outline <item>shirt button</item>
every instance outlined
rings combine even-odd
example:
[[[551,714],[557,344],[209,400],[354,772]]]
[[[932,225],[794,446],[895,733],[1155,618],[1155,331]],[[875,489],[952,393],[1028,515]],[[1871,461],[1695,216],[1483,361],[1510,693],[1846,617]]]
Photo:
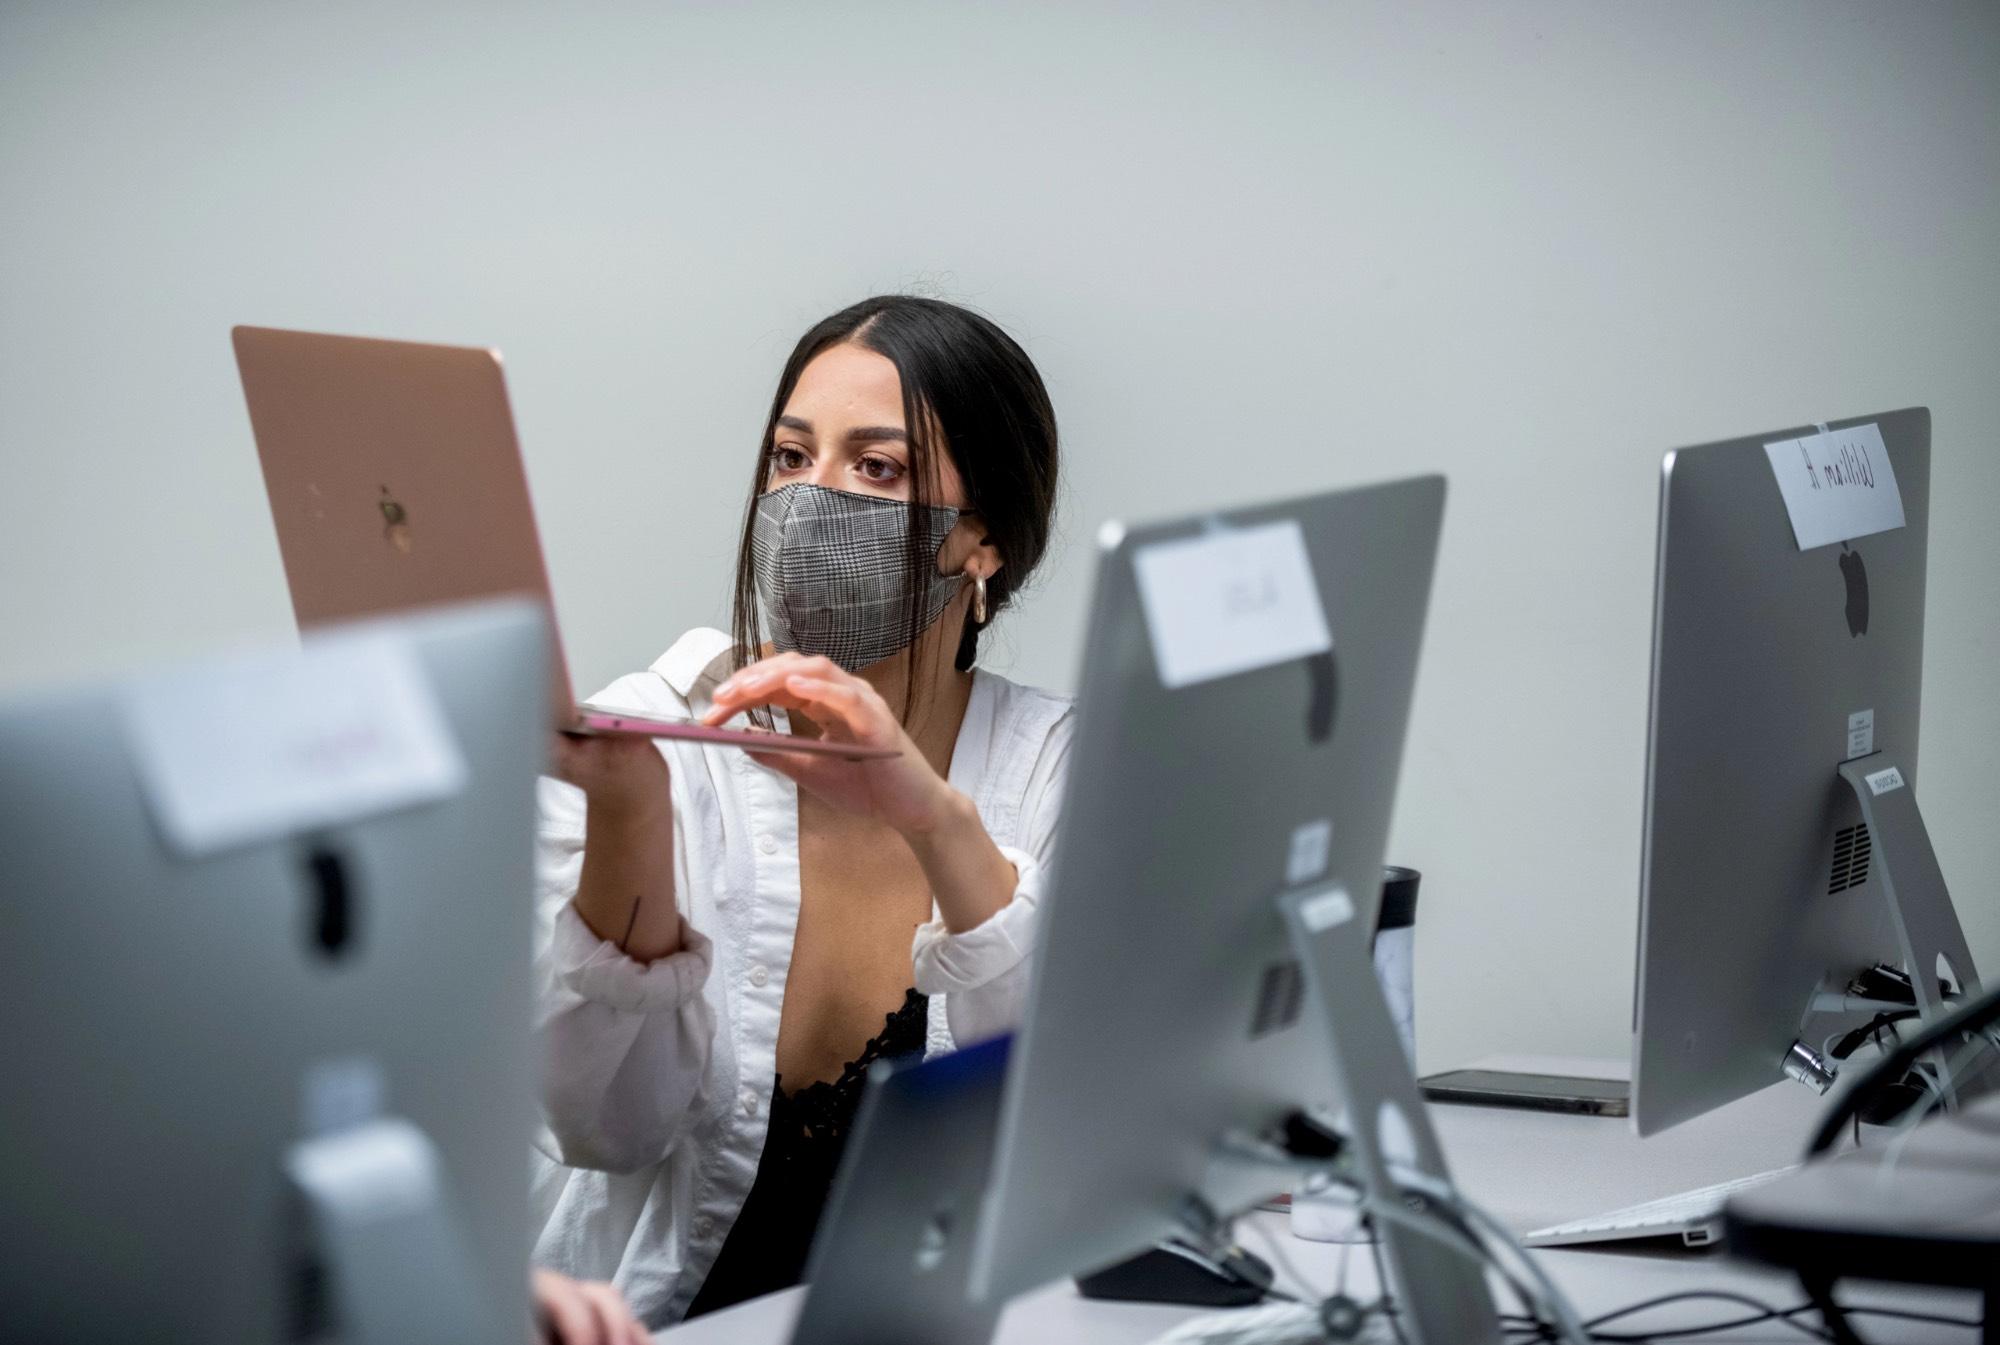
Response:
[[[769,976],[765,966],[757,965],[752,967],[749,973],[749,980],[753,986],[761,988],[768,984]]]
[[[761,836],[758,841],[758,847],[766,855],[775,854],[778,848],[778,840],[768,833]]]
[[[746,1089],[741,1098],[741,1107],[746,1116],[754,1117],[758,1112],[759,1101],[755,1093]]]
[[[696,1219],[693,1226],[693,1230],[697,1238],[704,1239],[708,1238],[713,1230],[713,1222],[706,1216],[701,1216]]]

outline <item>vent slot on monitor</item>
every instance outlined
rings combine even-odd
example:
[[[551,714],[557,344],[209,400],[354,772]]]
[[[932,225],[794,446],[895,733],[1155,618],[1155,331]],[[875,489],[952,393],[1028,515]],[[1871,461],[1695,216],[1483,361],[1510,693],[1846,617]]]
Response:
[[[1839,830],[1835,837],[1827,892],[1830,896],[1861,885],[1868,879],[1873,844],[1867,827],[1863,822]]]
[[[1250,1034],[1253,1040],[1286,1028],[1298,1021],[1305,993],[1302,968],[1295,959],[1267,965],[1261,976]]]

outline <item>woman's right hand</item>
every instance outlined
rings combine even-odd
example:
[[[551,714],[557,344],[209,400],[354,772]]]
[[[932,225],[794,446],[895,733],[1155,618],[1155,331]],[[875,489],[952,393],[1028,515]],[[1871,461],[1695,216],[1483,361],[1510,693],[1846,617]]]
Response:
[[[650,738],[626,735],[578,735],[558,733],[555,740],[554,775],[584,791],[591,807],[628,816],[641,814],[650,807],[670,806],[670,774],[665,758]]]

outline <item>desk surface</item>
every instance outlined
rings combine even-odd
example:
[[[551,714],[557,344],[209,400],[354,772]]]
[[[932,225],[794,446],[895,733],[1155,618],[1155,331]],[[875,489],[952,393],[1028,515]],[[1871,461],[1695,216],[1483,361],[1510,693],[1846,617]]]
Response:
[[[1468,1106],[1435,1106],[1431,1110],[1455,1178],[1466,1192],[1516,1233],[1794,1162],[1821,1101],[1799,1085],[1783,1084],[1642,1142],[1624,1120]],[[1533,1252],[1586,1318],[1660,1295],[1714,1289],[1743,1293],[1783,1308],[1803,1301],[1795,1280],[1709,1251],[1653,1252],[1557,1248]],[[997,1345],[1035,1345],[1071,1341],[1101,1345],[1142,1345],[1197,1310],[1083,1300],[1067,1280],[1015,1299],[1002,1318]],[[1340,1246],[1292,1238],[1286,1216],[1259,1212],[1239,1225],[1243,1244],[1274,1261],[1282,1284],[1324,1292],[1337,1281],[1343,1257]],[[787,1341],[803,1292],[792,1289],[660,1333],[661,1345]],[[1978,1318],[1981,1304],[1973,1294],[1870,1286],[1844,1292],[1842,1300]],[[1865,1317],[1856,1322],[1869,1342],[1976,1342],[1977,1331]],[[1654,1330],[1691,1326],[1741,1315],[1727,1303],[1680,1303],[1616,1325],[1619,1329]],[[1719,1341],[1804,1341],[1807,1336],[1781,1323],[1698,1338]],[[1363,1247],[1346,1255],[1349,1291],[1366,1302],[1375,1290],[1372,1264]],[[1550,1068],[1549,1061],[1481,1061],[1484,1068]]]

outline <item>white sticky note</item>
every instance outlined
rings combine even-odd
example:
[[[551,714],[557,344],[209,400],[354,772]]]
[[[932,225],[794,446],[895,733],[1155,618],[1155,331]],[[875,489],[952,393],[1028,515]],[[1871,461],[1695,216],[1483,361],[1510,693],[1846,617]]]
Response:
[[[1196,537],[1142,547],[1134,556],[1135,574],[1155,660],[1164,687],[1175,689],[1331,650],[1332,641],[1301,531],[1293,520],[1252,527],[1219,529]]]
[[[1874,714],[1871,708],[1852,713],[1848,718],[1846,754],[1844,759],[1849,760],[1873,754]]]
[[[1892,465],[1877,425],[1869,424],[1764,445],[1800,551],[1903,527],[1905,516]]]
[[[1898,768],[1891,767],[1868,774],[1864,778],[1870,789],[1872,795],[1879,796],[1897,789],[1903,788],[1905,783]]]
[[[302,651],[262,652],[210,660],[147,679],[126,691],[121,708],[132,754],[149,807],[169,845],[185,855],[199,856],[309,829],[333,826],[451,796],[463,787],[467,771],[419,661],[404,642],[382,632],[314,638]]]

